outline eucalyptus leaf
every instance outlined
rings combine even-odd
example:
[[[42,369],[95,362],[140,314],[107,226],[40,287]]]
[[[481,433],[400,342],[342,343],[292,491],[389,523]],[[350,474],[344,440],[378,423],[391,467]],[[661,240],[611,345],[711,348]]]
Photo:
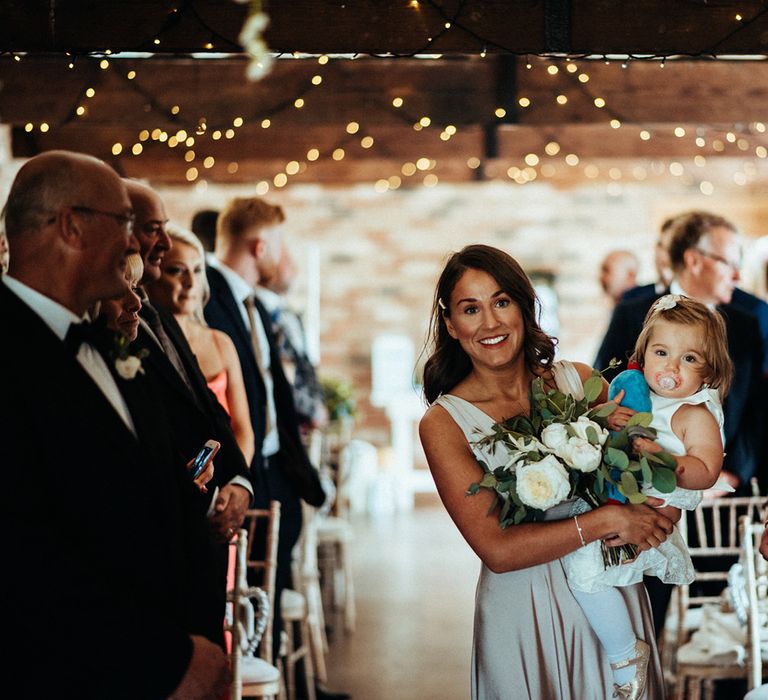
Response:
[[[605,462],[611,466],[621,469],[626,469],[629,463],[629,459],[625,452],[622,451],[613,447],[608,447],[605,453]]]
[[[597,432],[594,427],[588,425],[585,432],[587,439],[591,445],[599,445],[599,440]]]
[[[659,468],[655,469],[653,475],[653,486],[659,491],[663,493],[671,493],[674,489],[676,485],[676,477],[674,471],[660,466]]]
[[[603,381],[602,377],[596,376],[592,376],[584,382],[583,389],[584,387],[584,395],[588,403],[594,402],[601,394],[603,387]]]
[[[642,473],[644,483],[652,483],[653,478],[652,474],[652,470],[645,456],[641,456],[640,461],[640,465]]]
[[[466,494],[467,495],[475,495],[480,491],[481,487],[479,483],[472,483],[468,488]]]
[[[647,501],[647,496],[641,492],[628,495],[628,499],[630,503],[635,504],[641,504]]]
[[[621,476],[621,491],[628,497],[639,492],[638,484],[632,473],[628,471],[624,471]]]
[[[606,418],[615,412],[618,407],[615,403],[607,403],[602,405],[591,413],[592,417]]]
[[[627,423],[627,427],[638,425],[645,427],[649,426],[652,420],[652,414],[647,412],[638,412],[631,416]]]

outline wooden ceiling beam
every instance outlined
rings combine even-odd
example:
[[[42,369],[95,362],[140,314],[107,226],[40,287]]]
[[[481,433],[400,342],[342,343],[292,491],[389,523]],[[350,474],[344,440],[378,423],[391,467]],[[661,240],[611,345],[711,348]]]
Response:
[[[663,0],[636,0],[630,4],[609,0],[571,0],[568,14],[556,12],[557,5],[543,1],[510,4],[508,0],[359,0],[344,3],[337,0],[271,0],[266,7],[271,20],[265,36],[271,49],[280,52],[410,55],[414,53],[473,54],[488,52],[540,54],[566,50],[573,53],[702,54],[763,54],[768,48],[768,20],[762,0],[721,0],[715,3],[686,3]],[[209,43],[214,51],[239,51],[238,37],[247,13],[247,5],[219,0],[105,0],[89,3],[52,3],[47,0],[0,1],[0,50],[26,52],[149,51],[172,54],[204,51]]]

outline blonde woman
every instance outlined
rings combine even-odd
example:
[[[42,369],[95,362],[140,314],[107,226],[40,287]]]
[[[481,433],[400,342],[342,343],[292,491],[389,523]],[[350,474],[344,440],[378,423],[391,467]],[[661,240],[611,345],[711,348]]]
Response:
[[[202,310],[209,297],[209,290],[205,274],[205,259],[202,244],[192,232],[171,224],[166,228],[173,245],[164,256],[160,278],[145,285],[154,304],[162,307],[174,315],[193,351],[210,388],[230,415],[233,433],[240,448],[249,464],[254,454],[254,438],[242,373],[236,350],[230,338],[220,331],[208,327],[204,320]]]

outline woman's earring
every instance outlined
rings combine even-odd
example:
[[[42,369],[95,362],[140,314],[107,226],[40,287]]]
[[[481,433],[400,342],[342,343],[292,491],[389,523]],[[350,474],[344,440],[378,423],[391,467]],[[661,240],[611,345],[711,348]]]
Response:
[[[437,301],[439,307],[444,311],[446,311],[446,307],[441,298],[438,298]]]

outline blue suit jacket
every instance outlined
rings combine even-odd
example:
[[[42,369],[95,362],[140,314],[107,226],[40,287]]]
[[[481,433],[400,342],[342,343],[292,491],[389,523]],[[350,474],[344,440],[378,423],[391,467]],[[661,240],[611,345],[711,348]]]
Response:
[[[746,494],[751,477],[758,476],[761,482],[767,481],[766,474],[760,473],[763,434],[765,427],[766,383],[762,371],[763,355],[762,341],[756,318],[730,304],[718,307],[726,322],[729,353],[734,365],[734,376],[730,390],[723,403],[725,420],[724,427],[726,456],[723,468],[739,476],[741,483],[740,491]],[[647,312],[660,295],[653,294],[621,302],[615,307],[610,323],[595,360],[595,367],[603,370],[614,356],[623,362],[622,367],[604,372],[608,382],[622,369],[633,350]]]

